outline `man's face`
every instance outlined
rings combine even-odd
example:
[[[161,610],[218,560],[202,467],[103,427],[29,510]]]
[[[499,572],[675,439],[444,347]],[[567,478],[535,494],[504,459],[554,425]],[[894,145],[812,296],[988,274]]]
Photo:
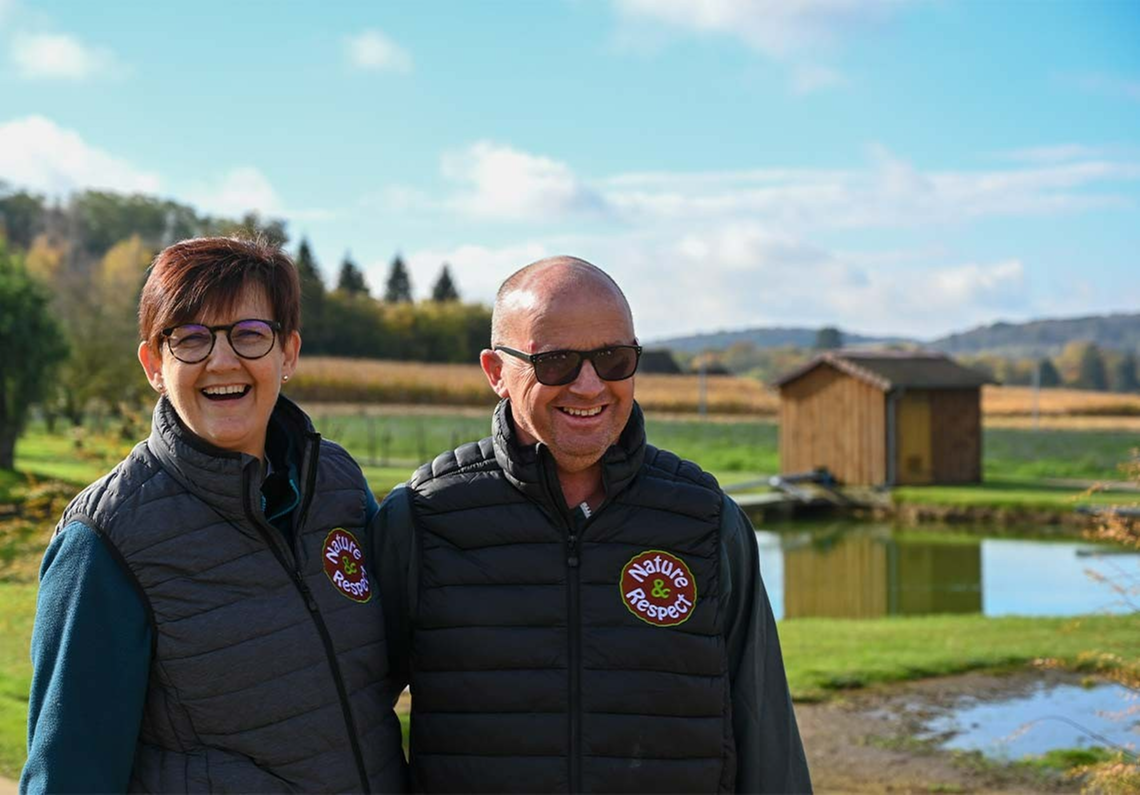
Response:
[[[502,353],[484,352],[482,364],[497,395],[510,399],[512,413],[521,441],[528,445],[540,440],[550,449],[560,469],[576,472],[593,466],[622,433],[632,410],[634,395],[634,378],[610,382],[599,378],[591,362],[584,361],[577,378],[567,385],[550,386],[539,383],[531,363]],[[559,350],[587,351],[612,345],[635,345],[634,330],[625,305],[606,291],[583,291],[545,301],[540,298],[531,309],[519,309],[505,345],[531,354]]]

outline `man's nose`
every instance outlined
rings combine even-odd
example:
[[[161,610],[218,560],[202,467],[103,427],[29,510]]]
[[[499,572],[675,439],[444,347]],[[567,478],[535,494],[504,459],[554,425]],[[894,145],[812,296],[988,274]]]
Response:
[[[577,378],[569,386],[571,393],[587,396],[596,395],[605,389],[605,382],[599,377],[592,361],[587,360],[583,363]]]

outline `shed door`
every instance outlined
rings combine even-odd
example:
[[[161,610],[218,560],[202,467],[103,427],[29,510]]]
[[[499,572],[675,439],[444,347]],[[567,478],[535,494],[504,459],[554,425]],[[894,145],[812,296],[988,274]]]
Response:
[[[902,484],[924,484],[933,482],[931,412],[929,396],[924,392],[905,393],[897,405],[897,481]]]

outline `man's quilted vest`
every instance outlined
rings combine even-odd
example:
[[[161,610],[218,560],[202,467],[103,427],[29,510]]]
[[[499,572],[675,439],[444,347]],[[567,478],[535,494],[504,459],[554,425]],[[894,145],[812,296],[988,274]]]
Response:
[[[641,413],[637,406],[620,440],[603,457],[606,501],[582,526],[566,510],[550,453],[541,445],[524,449],[516,442],[507,402],[496,411],[493,436],[443,455],[419,470],[410,482],[415,529],[412,648],[412,788],[429,792],[724,792],[733,790],[735,770],[726,651],[722,629],[719,532],[722,495],[711,476],[671,454],[646,445]],[[645,554],[684,563],[696,583],[660,575],[634,581],[622,573]],[[644,594],[651,589],[676,601],[672,614],[649,619]]]
[[[131,792],[402,792],[405,778],[398,722],[391,710],[381,609],[374,582],[360,575],[368,569],[346,544],[349,533],[364,548],[367,486],[356,464],[336,445],[321,441],[300,409],[282,397],[274,412],[304,448],[300,487],[302,502],[295,515],[292,545],[260,515],[259,462],[251,456],[212,449],[184,429],[166,398],[156,406],[152,434],[113,471],[79,495],[67,509],[59,527],[79,519],[103,535],[138,586],[151,615],[154,642],[145,709],[130,784]]]

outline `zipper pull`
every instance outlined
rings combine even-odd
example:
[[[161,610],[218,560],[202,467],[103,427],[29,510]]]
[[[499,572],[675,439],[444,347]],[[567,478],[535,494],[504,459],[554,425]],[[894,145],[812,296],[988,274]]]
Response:
[[[579,563],[579,559],[576,548],[577,542],[577,535],[571,534],[568,539],[568,558],[567,563],[569,567],[574,568],[578,567]]]

